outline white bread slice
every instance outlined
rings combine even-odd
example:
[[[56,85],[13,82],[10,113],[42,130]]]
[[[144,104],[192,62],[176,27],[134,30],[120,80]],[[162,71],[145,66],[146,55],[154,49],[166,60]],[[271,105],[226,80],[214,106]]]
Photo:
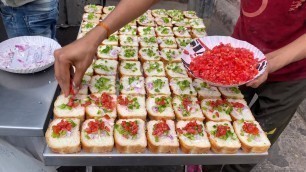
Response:
[[[179,10],[175,10],[177,9],[173,10],[167,10],[167,15],[172,18],[175,18],[179,16],[181,17],[185,17],[183,15],[183,11]]]
[[[110,60],[98,59],[98,61],[97,59],[93,65],[93,67],[95,74],[100,75],[112,76],[116,76],[117,72],[118,65],[118,61],[114,60]]]
[[[76,153],[81,151],[80,136],[80,120],[76,118],[72,118],[68,119],[55,119],[50,123],[45,135],[46,141],[49,148],[54,152],[63,154],[72,153]],[[66,130],[66,134],[57,138],[58,137],[53,137],[53,131],[52,127],[55,126],[63,120],[68,122],[73,121],[72,127],[71,132],[67,132]]]
[[[84,7],[84,11],[87,13],[94,13],[101,14],[102,13],[102,9],[103,7],[99,5],[90,4],[85,6]]]
[[[156,36],[142,36],[140,37],[139,38],[140,42],[140,46],[141,48],[148,47],[156,47],[157,49],[158,45],[158,44]]]
[[[271,144],[265,133],[262,129],[257,121],[246,122],[242,121],[235,121],[233,124],[234,129],[241,143],[243,151],[248,153],[252,152],[253,153],[262,153],[267,152],[271,145]],[[250,124],[251,123],[255,125],[259,131],[258,135],[256,135],[248,133],[243,129],[244,123]]]
[[[86,33],[88,32],[95,27],[98,23],[97,21],[93,22],[93,21],[88,22],[90,21],[84,21],[83,23],[82,21],[81,28],[81,32]]]
[[[173,99],[173,108],[176,115],[176,118],[179,120],[196,120],[203,121],[204,119],[199,103],[196,97],[192,96],[174,96]],[[184,103],[184,99],[190,101],[190,104],[187,105],[187,110],[185,107],[183,101]]]
[[[101,45],[98,47],[97,54],[98,58],[105,59],[116,60],[118,59],[118,55],[120,52],[121,48],[117,47],[118,46],[108,45]]]
[[[143,63],[143,68],[145,77],[152,76],[165,76],[165,72],[163,62],[159,61],[148,61]]]
[[[93,73],[93,67],[94,66],[90,65],[85,72],[85,75],[92,76],[93,76],[94,71]],[[93,62],[94,64],[94,61]]]
[[[188,77],[186,70],[184,66],[181,62],[177,62],[179,63],[168,63],[165,68],[166,72],[166,74],[169,79],[179,77]]]
[[[208,138],[207,134],[204,127],[203,122],[199,121],[178,121],[176,125],[176,128],[178,136],[181,149],[184,153],[193,154],[200,154],[207,153],[210,149],[211,145]],[[187,132],[185,127],[188,123],[195,123],[202,126],[202,129],[196,134],[192,134]],[[182,133],[178,131],[180,131],[181,129]]]
[[[190,38],[176,38],[177,46],[178,44],[179,48],[183,49],[192,42],[192,39]]]
[[[101,15],[102,14],[92,13],[84,13],[82,17],[84,21],[87,21],[97,23],[99,22]]]
[[[112,12],[115,8],[115,6],[107,6],[103,8],[103,12],[104,14],[108,14]]]
[[[238,103],[238,106],[233,106],[233,110],[230,114],[233,120],[233,121],[238,120],[255,121],[255,119],[250,109],[245,101],[246,100],[240,99],[226,99],[231,103],[233,103],[233,105]],[[240,106],[242,107],[239,107]]]
[[[146,94],[144,86],[144,78],[139,76],[124,76],[120,78],[120,84],[119,89],[121,94],[141,95],[145,95]]]
[[[88,119],[82,123],[81,138],[82,148],[85,152],[96,153],[102,153],[111,152],[113,148],[114,144],[113,132],[114,124],[114,119],[102,118],[98,119]],[[98,129],[100,130],[96,133],[88,133],[89,125],[90,122],[96,122],[96,120],[100,122],[98,124],[104,123],[105,127],[106,127],[110,130],[109,131]]]
[[[121,61],[119,69],[119,72],[121,77],[124,76],[142,76],[141,67],[141,65],[139,61]]]
[[[99,100],[101,98],[101,94],[93,94],[89,96],[90,100],[91,100],[91,104],[85,107],[86,114],[86,118],[89,119],[93,119],[102,117],[106,115],[107,115],[111,118],[115,119],[117,116],[116,106],[117,102],[117,96],[111,94],[110,96],[112,97],[113,109],[108,109],[103,106],[105,105],[100,102],[102,101],[98,101],[101,103],[95,103],[95,101],[98,97]]]
[[[175,125],[174,121],[170,120],[167,120],[165,121],[168,126],[170,129],[167,135],[163,135],[157,138],[153,134],[154,129],[154,125],[163,121],[161,121],[152,120],[147,123],[147,131],[148,147],[151,152],[156,153],[177,153],[179,146],[179,142],[177,138],[177,135],[175,131]]]
[[[122,48],[121,46],[121,50],[119,56],[119,60],[128,60],[137,61],[138,59],[138,47],[123,46]]]
[[[158,27],[157,26],[155,30],[156,32],[158,37],[169,37],[174,36],[173,32],[171,28],[172,27],[159,26]]]
[[[89,88],[88,86],[90,82],[91,78],[91,76],[85,75],[84,75],[82,79],[81,86],[81,87],[78,92],[78,94],[83,95],[88,95],[88,88]]]
[[[145,97],[143,96],[122,95],[121,95],[118,97],[117,110],[119,118],[120,119],[131,119],[136,118],[144,120],[146,120],[147,114],[145,102]],[[120,103],[120,99],[124,100],[128,100],[128,104],[126,105],[123,104],[122,106]]]
[[[173,28],[173,32],[175,36],[175,37],[180,38],[190,38],[191,36],[189,33],[188,29],[187,28],[183,26],[178,26],[180,27],[175,27]]]
[[[154,15],[155,19],[157,17],[168,17],[167,12],[165,9],[153,9],[151,12],[153,17]]]
[[[172,78],[170,81],[170,87],[174,95],[187,95],[196,96],[197,94],[197,93],[192,85],[192,80],[190,78],[186,78],[186,77],[184,78]]]
[[[133,36],[137,35],[137,27],[136,26],[132,26],[128,24],[128,25],[125,26],[120,29],[119,32],[120,35],[135,35]]]
[[[175,119],[175,115],[172,108],[172,101],[170,96],[158,95],[152,95],[148,97],[146,101],[146,107],[149,117],[151,120],[170,119]],[[156,103],[163,101],[166,103],[164,105],[158,104]]]
[[[208,136],[211,144],[211,148],[213,152],[218,153],[232,154],[237,153],[237,152],[241,146],[241,143],[240,143],[238,138],[234,131],[234,130],[230,122],[216,122],[210,121],[206,123],[206,131],[208,132]],[[224,139],[219,137],[216,137],[215,133],[217,133],[216,131],[219,125],[229,127],[228,136],[229,137],[224,137]]]
[[[197,91],[199,100],[214,98],[221,98],[221,94],[218,90],[217,87],[212,86],[204,82],[204,81],[200,79],[196,79],[193,81],[193,85],[196,90]]]
[[[127,35],[121,35],[119,36],[120,40],[120,46],[127,46],[138,47],[138,38],[137,36]]]
[[[145,81],[146,89],[147,94],[150,95],[169,95],[170,97],[171,93],[170,91],[168,79],[165,77],[147,77]]]
[[[182,26],[188,28],[192,27],[190,25],[189,19],[187,19],[183,17],[177,17],[179,18],[175,18],[171,19],[174,21],[172,21],[173,25],[177,27]]]
[[[184,11],[183,13],[186,18],[195,19],[199,18],[196,13],[195,11]]]
[[[239,99],[243,99],[244,97],[242,93],[241,92],[238,87],[218,87],[218,88],[222,95],[223,96],[226,98]]]
[[[77,39],[79,39],[85,36],[87,34],[83,32],[79,32],[81,33],[78,33]]]
[[[154,18],[147,15],[141,15],[141,16],[137,18],[137,22],[139,26],[150,26],[154,27],[155,25]]]
[[[81,120],[82,121],[84,121],[85,117],[85,108],[80,104],[84,101],[82,100],[87,98],[87,96],[85,95],[78,95],[73,97],[71,96],[66,97],[62,94],[58,96],[54,103],[54,107],[53,111],[54,115],[54,118],[77,118]],[[68,106],[70,99],[74,100],[77,106],[76,107]]]
[[[104,93],[115,94],[116,92],[115,86],[116,78],[115,76],[108,76],[96,75],[92,77],[90,82],[90,86],[89,88],[91,93]]]
[[[139,51],[139,57],[142,62],[151,61],[160,61],[160,57],[159,52],[157,47],[148,47],[144,48],[141,48]]]
[[[212,102],[221,101],[225,101],[221,99],[203,99],[201,103],[201,106],[203,113],[208,121],[217,121],[215,122],[224,121],[232,121],[230,114],[231,112],[232,107],[225,103],[215,108],[212,107]]]
[[[152,10],[148,10],[143,14],[149,17],[150,18],[154,18],[152,14]]]
[[[207,36],[207,32],[206,32],[205,28],[195,28],[191,30],[191,34],[192,38],[201,38]]]
[[[134,20],[132,20],[129,24],[128,22],[129,25],[137,27],[137,23],[135,18]]]
[[[156,35],[154,27],[150,26],[146,27],[139,26],[141,27],[138,27],[138,32],[140,36],[156,36]]]
[[[102,43],[103,45],[107,45],[118,46],[119,44],[118,45],[119,37],[119,36],[113,33],[113,34],[108,37],[108,38],[103,40]]]
[[[163,48],[161,51],[161,56],[163,61],[168,63],[169,62],[181,62],[181,58],[179,56],[181,52],[180,51],[180,50],[168,48]]]
[[[161,49],[166,48],[170,48],[175,49],[177,48],[177,44],[175,38],[173,37],[161,37],[159,38],[160,42],[160,45],[159,45]]]
[[[143,120],[139,119],[119,119],[116,123],[115,129],[114,132],[114,136],[116,148],[119,153],[142,153],[146,150],[147,142],[146,136],[145,133],[145,123]],[[128,138],[124,137],[120,132],[122,129],[121,125],[123,121],[129,122],[133,122],[137,121],[138,128],[137,135],[133,137],[136,137],[134,138],[128,135]]]
[[[190,19],[189,21],[192,28],[205,28],[205,23],[204,25],[203,19],[199,18],[194,18],[196,19]]]

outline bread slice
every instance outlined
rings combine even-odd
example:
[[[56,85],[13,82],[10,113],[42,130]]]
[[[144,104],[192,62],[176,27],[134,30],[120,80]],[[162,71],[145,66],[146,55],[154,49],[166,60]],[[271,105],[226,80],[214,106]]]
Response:
[[[54,112],[54,118],[77,118],[81,120],[82,121],[84,121],[85,117],[85,108],[81,105],[83,101],[83,99],[85,99],[88,97],[85,95],[70,96],[66,97],[62,94],[58,96],[54,103],[53,114]]]
[[[117,47],[118,46],[108,45],[101,45],[98,47],[97,54],[98,58],[105,59],[113,60],[117,60],[118,59],[118,55],[120,52],[121,48]]]
[[[172,19],[168,17],[159,17],[155,18],[155,21],[158,26],[163,26],[172,27]]]
[[[163,61],[167,63],[172,62],[181,62],[181,58],[179,57],[181,52],[180,51],[180,50],[168,48],[163,48],[161,51],[161,56]]]
[[[94,66],[90,65],[85,72],[85,75],[92,76],[93,76],[94,71],[93,73],[93,67]],[[94,61],[93,62],[94,64]]]
[[[177,48],[177,44],[175,38],[173,37],[161,37],[159,38],[160,42],[160,45],[159,45],[161,49],[166,48],[170,48],[175,49]]]
[[[165,76],[165,72],[163,62],[159,61],[146,61],[148,62],[144,62],[143,65],[144,73],[145,77],[152,76]]]
[[[157,36],[143,36],[139,38],[140,42],[140,46],[141,48],[150,47],[156,47],[156,48],[158,47],[158,43],[156,37]]]
[[[108,14],[112,12],[115,8],[115,6],[107,6],[103,8],[103,13]]]
[[[178,26],[180,27],[175,27],[173,28],[173,32],[175,36],[175,37],[180,38],[190,38],[191,36],[189,33],[189,31],[186,27],[182,26]]]
[[[192,85],[192,80],[189,78],[172,78],[170,81],[170,87],[174,95],[187,95],[196,96],[197,94],[193,86]]]
[[[122,49],[121,50],[119,56],[119,60],[128,60],[137,61],[138,59],[138,47],[124,46],[120,48]]]
[[[145,95],[146,94],[144,86],[144,78],[139,76],[122,76],[120,80],[120,84],[119,89],[121,94],[141,95]]]
[[[190,20],[183,17],[177,17],[179,18],[174,18],[172,19],[173,21],[172,20],[173,26],[179,27],[182,26],[186,28],[190,28],[191,26],[189,21]]]
[[[207,153],[210,149],[211,145],[209,141],[208,137],[203,124],[201,121],[178,121],[176,125],[176,129],[178,136],[181,149],[184,153],[193,154],[200,154]],[[193,131],[189,131],[190,129],[194,129],[196,133],[193,133]]]
[[[91,93],[97,93],[101,94],[104,93],[115,94],[116,92],[115,86],[116,78],[115,76],[110,76],[94,75],[91,79],[89,88]]]
[[[110,118],[107,118],[103,117],[105,118],[95,119],[88,119],[82,124],[81,137],[82,148],[85,152],[94,153],[103,153],[110,152],[113,150],[114,144],[113,132],[114,124],[114,119]],[[93,127],[94,125],[98,125],[99,127],[96,131]]]
[[[120,46],[125,46],[138,47],[138,38],[137,36],[125,35],[121,35],[119,36],[120,40]]]
[[[174,96],[173,99],[173,108],[176,115],[176,118],[179,120],[196,120],[203,121],[204,119],[199,103],[196,97],[192,96]]]
[[[160,95],[152,95],[148,97],[146,101],[146,107],[149,117],[151,120],[170,119],[174,119],[175,117],[172,106],[172,101],[170,96]]]
[[[88,88],[89,88],[88,86],[90,82],[91,78],[91,76],[85,75],[84,75],[82,79],[81,86],[81,87],[78,92],[78,94],[83,95],[88,95]]]
[[[242,93],[241,92],[238,87],[218,87],[219,91],[221,92],[222,96],[226,98],[239,99],[243,99],[244,97]]]
[[[231,113],[230,114],[232,118],[233,121],[238,120],[255,121],[255,119],[250,109],[245,101],[246,100],[240,99],[227,99],[232,105],[233,109]]]
[[[137,96],[127,95],[120,95],[118,98],[117,109],[118,115],[120,119],[133,119],[137,118],[139,119],[146,120],[147,114],[145,102],[145,96],[135,95]]]
[[[139,61],[121,61],[119,69],[119,72],[121,77],[124,76],[142,76],[141,67],[141,65]]]
[[[230,114],[232,112],[232,108],[226,100],[218,99],[203,99],[201,103],[201,106],[203,113],[208,121],[217,121],[215,122],[224,121],[232,121]]]
[[[189,21],[192,28],[205,28],[205,23],[204,25],[203,19],[199,18],[194,18],[196,19],[190,19]]]
[[[137,22],[139,26],[150,26],[154,27],[155,25],[154,18],[147,15],[141,15],[141,16],[137,18]]]
[[[191,19],[195,19],[199,18],[196,13],[195,11],[184,11],[183,13],[185,17]]]
[[[106,40],[105,38],[102,42],[103,45],[107,45],[118,46],[119,44],[118,43],[119,39],[118,35],[114,34],[110,35]]]
[[[93,22],[94,23],[98,23],[100,19],[101,15],[102,14],[90,13],[84,13],[82,17],[83,19],[83,21]]]
[[[154,18],[152,14],[152,10],[148,10],[143,14],[149,17],[150,18]]]
[[[185,17],[183,15],[183,11],[179,10],[175,10],[177,9],[173,10],[167,10],[167,15],[172,18],[175,18],[179,16],[181,17]]]
[[[244,152],[251,153],[249,152],[256,153],[262,153],[267,152],[271,145],[271,144],[265,133],[262,129],[257,121],[235,121],[233,124],[234,129],[241,143],[241,146]],[[243,129],[246,128],[250,128],[246,126],[253,126],[254,128],[253,130],[257,130],[258,132],[258,134],[252,133],[255,131],[250,131]],[[256,126],[257,129],[255,129]]]
[[[203,80],[199,79],[195,79],[193,82],[193,86],[196,90],[197,91],[199,100],[214,98],[213,99],[221,98],[221,94],[218,90],[217,87],[212,86],[204,82]]]
[[[191,30],[191,34],[192,38],[201,38],[207,36],[207,33],[205,28],[195,28]]]
[[[158,37],[169,37],[174,36],[173,32],[171,28],[172,27],[159,26],[158,27],[157,26],[155,30],[156,32]]]
[[[87,105],[85,109],[86,113],[86,118],[89,119],[93,119],[100,118],[107,115],[111,118],[115,119],[117,116],[116,106],[117,102],[117,96],[113,94],[109,94],[103,93],[102,95],[100,94],[91,94],[89,97],[91,103],[88,105]],[[105,101],[102,97],[110,97],[106,103]],[[111,104],[111,107],[109,107],[109,104]],[[103,99],[103,101],[101,100]]]
[[[95,27],[98,23],[99,22],[94,21],[96,22],[90,21],[91,22],[88,21],[84,21],[86,22],[82,22],[81,27],[81,32],[86,33],[88,32]]]
[[[133,20],[129,23],[127,24],[129,25],[137,27],[137,23],[135,18],[134,20]]]
[[[110,60],[98,59],[98,61],[97,59],[93,65],[93,67],[95,74],[100,75],[111,76],[115,76],[117,75],[118,61],[114,60]]]
[[[174,121],[170,120],[162,121],[161,119],[160,121],[152,120],[147,123],[147,131],[148,147],[151,152],[156,153],[177,153],[179,147],[179,143],[177,137],[177,135],[175,131],[175,125]],[[162,125],[166,125],[168,130],[164,131],[160,136],[158,136],[155,134],[153,135],[154,130],[155,132],[155,128],[160,128],[161,126]]]
[[[76,153],[81,151],[80,136],[80,120],[76,118],[72,118],[68,119],[55,119],[50,123],[45,135],[46,141],[48,146],[53,152],[65,154],[70,153]],[[62,124],[63,122],[66,123],[68,122],[71,127],[71,130],[63,129],[60,128],[60,130],[59,134],[56,134],[53,129],[53,126],[58,126],[56,125],[60,123]]]
[[[139,119],[119,119],[116,123],[114,133],[115,142],[116,148],[119,153],[141,153],[145,152],[147,144],[147,142],[145,132],[145,123],[143,120]],[[131,132],[127,132],[124,128],[123,125],[128,125],[133,127],[137,125],[138,126],[137,133],[133,136]],[[130,123],[132,123],[137,123],[134,125]]]
[[[148,47],[144,48],[141,48],[139,51],[139,55],[140,61],[144,63],[144,62],[149,61],[160,61],[160,57],[159,52],[157,47]]]
[[[165,68],[167,77],[170,79],[173,78],[182,77],[180,78],[184,77],[188,77],[186,70],[184,66],[181,62],[177,62],[179,63],[168,63]]]
[[[89,4],[91,5],[88,5],[84,6],[84,11],[87,13],[94,13],[101,14],[102,13],[102,9],[103,7],[99,5]]]
[[[139,28],[138,26],[138,32],[140,36],[156,36],[155,30],[154,27],[150,26],[144,27],[140,26]]]
[[[133,36],[137,35],[137,27],[136,26],[132,26],[128,24],[128,25],[125,26],[120,29],[119,32],[120,35],[135,35]]]
[[[170,90],[169,85],[168,79],[165,77],[147,77],[145,81],[146,85],[146,91],[148,95],[166,95],[170,96],[171,94]]]
[[[168,17],[167,12],[165,9],[153,9],[151,12],[152,14],[155,18],[158,17]]]
[[[209,138],[211,145],[211,147],[212,151],[216,153],[231,154],[238,153],[236,152],[240,149],[241,145],[237,136],[235,133],[233,128],[230,122],[216,122],[210,121],[206,123],[206,130],[208,133]],[[222,128],[225,128],[226,132],[222,134]]]
[[[177,46],[178,44],[179,48],[183,49],[192,42],[192,39],[190,38],[176,38]]]

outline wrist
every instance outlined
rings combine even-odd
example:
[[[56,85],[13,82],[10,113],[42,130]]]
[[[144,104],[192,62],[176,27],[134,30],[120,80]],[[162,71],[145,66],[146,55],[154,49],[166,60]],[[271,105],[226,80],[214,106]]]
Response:
[[[87,45],[92,45],[96,48],[101,44],[103,40],[107,38],[107,31],[105,29],[97,27],[96,27],[90,31],[86,36],[86,38],[87,38],[89,42],[88,42],[89,44]]]

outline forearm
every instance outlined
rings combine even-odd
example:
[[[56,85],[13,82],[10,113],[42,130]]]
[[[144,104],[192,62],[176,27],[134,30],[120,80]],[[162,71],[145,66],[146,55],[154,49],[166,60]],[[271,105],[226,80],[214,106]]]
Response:
[[[270,73],[280,69],[287,65],[292,63],[303,59],[306,58],[306,34],[304,34],[294,41],[287,45],[273,52],[268,54],[267,56],[269,60],[270,66]]]

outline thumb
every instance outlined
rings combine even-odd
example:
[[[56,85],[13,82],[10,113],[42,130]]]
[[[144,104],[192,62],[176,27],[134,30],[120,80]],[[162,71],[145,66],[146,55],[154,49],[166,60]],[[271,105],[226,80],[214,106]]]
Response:
[[[78,92],[78,91],[80,88],[83,76],[84,76],[85,71],[77,70],[76,69],[73,79],[73,87],[76,92]]]

